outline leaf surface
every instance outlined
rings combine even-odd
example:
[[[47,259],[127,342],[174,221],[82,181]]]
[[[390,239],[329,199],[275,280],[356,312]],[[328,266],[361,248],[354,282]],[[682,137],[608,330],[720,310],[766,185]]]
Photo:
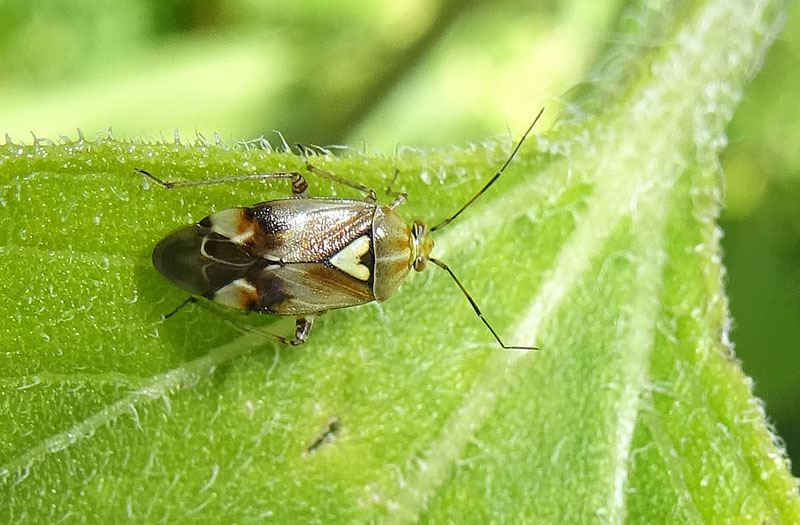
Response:
[[[164,322],[160,319],[186,297],[157,274],[150,264],[151,247],[167,232],[216,210],[285,196],[289,187],[276,183],[251,183],[165,191],[132,173],[137,166],[171,179],[195,179],[222,174],[301,169],[298,157],[261,148],[206,143],[149,144],[108,138],[63,144],[5,145],[0,152],[0,239],[3,372],[0,403],[0,516],[7,521],[105,522],[127,518],[149,522],[206,522],[223,515],[231,522],[383,521],[412,522],[792,522],[800,520],[797,485],[727,340],[728,323],[716,222],[722,189],[715,156],[724,143],[724,127],[778,28],[782,4],[715,1],[674,13],[664,45],[628,60],[647,72],[630,75],[620,68],[614,97],[592,87],[582,119],[566,120],[527,143],[504,177],[471,210],[437,235],[434,255],[447,261],[508,343],[540,345],[541,352],[500,351],[447,275],[434,269],[413,276],[389,302],[333,312],[320,318],[306,346],[291,349],[235,329],[243,324],[286,331],[287,322],[253,315],[219,315],[191,306]],[[503,162],[511,143],[490,141],[465,150],[403,151],[390,158],[354,154],[312,159],[323,168],[382,189],[398,168],[397,184],[411,195],[401,214],[435,224],[471,196]],[[312,194],[357,196],[351,191],[309,178]]]

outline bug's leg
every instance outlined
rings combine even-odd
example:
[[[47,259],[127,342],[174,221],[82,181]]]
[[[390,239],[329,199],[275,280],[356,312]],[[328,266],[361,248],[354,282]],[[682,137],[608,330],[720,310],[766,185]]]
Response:
[[[395,169],[393,176],[386,188],[386,192],[388,195],[398,197],[402,192],[397,192],[393,190],[393,186],[397,180],[400,172],[400,170],[396,168]]]
[[[245,328],[237,325],[231,321],[223,318],[227,322],[236,329],[244,333],[252,333],[277,340],[282,343],[292,346],[299,346],[305,343],[313,326],[314,316],[301,316],[296,319],[296,324],[295,337],[290,339],[270,332],[255,328]]]
[[[394,196],[394,199],[389,208],[394,209],[404,203],[407,197],[407,193],[403,192],[397,192],[393,190],[392,186],[396,181],[400,173],[399,169],[395,169],[394,175],[392,179],[386,189],[386,193],[391,196]]]
[[[240,326],[232,321],[223,318],[224,321],[236,330],[245,334],[254,334],[268,339],[272,339],[287,345],[296,346],[297,344],[294,339],[290,339],[268,331],[257,328]]]
[[[245,174],[221,176],[212,178],[192,180],[166,181],[159,178],[147,171],[139,168],[133,168],[136,172],[146,176],[159,185],[167,189],[218,184],[251,180],[280,179],[291,179],[291,184],[292,194],[298,196],[302,196],[306,194],[308,186],[306,181],[302,174],[298,172],[269,172]]]
[[[175,315],[179,311],[188,304],[193,304],[197,303],[197,298],[193,296],[190,296],[176,307],[170,312],[162,315],[162,319],[168,319]]]
[[[300,325],[300,318],[297,322],[297,331],[294,338],[290,339],[282,336],[259,328],[249,327],[245,327],[230,318],[213,304],[205,301],[201,301],[196,297],[192,296],[181,304],[170,313],[162,317],[165,319],[171,317],[187,304],[192,303],[202,307],[213,314],[217,315],[221,319],[227,324],[237,331],[244,334],[254,334],[268,339],[272,339],[287,345],[296,346],[303,343],[307,337],[310,330],[312,322],[308,322],[301,334]],[[302,341],[299,340],[302,335]]]
[[[315,174],[329,179],[330,180],[355,189],[361,191],[366,195],[365,200],[372,203],[377,202],[377,195],[373,190],[365,185],[343,178],[333,173],[316,167],[309,162],[306,162],[306,166],[307,170]]]
[[[294,338],[290,339],[276,334],[259,329],[253,328],[246,328],[234,325],[232,321],[225,320],[236,329],[246,333],[253,333],[278,340],[280,342],[292,346],[299,346],[305,343],[313,325],[314,316],[301,317],[296,318],[296,329]]]
[[[407,197],[407,193],[401,193],[396,196],[394,200],[390,205],[389,208],[394,209],[404,203]]]
[[[296,320],[296,327],[295,338],[288,343],[294,346],[298,346],[304,344],[313,326],[314,316],[299,316]]]
[[[287,338],[271,332],[256,328],[236,326],[232,321],[226,320],[232,327],[241,332],[255,334],[269,339],[273,339],[283,344],[294,346],[297,346],[296,340]]]

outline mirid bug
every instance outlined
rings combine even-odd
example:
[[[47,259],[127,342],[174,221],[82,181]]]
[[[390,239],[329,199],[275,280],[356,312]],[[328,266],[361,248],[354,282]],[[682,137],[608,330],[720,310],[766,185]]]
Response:
[[[428,262],[434,263],[450,275],[495,339],[504,349],[535,350],[533,346],[505,345],[460,281],[445,263],[430,256],[433,246],[430,233],[446,226],[477,200],[503,173],[542,114],[542,109],[501,167],[483,187],[451,216],[429,229],[422,220],[416,220],[409,227],[394,210],[407,198],[401,193],[389,206],[378,204],[375,192],[361,184],[355,183],[306,163],[309,172],[364,192],[367,198],[358,200],[307,196],[306,180],[300,172],[279,172],[236,175],[202,180],[167,182],[142,169],[135,170],[167,189],[257,179],[290,179],[293,196],[215,212],[195,224],[185,226],[169,234],[156,245],[152,258],[155,268],[172,283],[197,296],[201,296],[226,306],[268,314],[296,317],[296,331],[292,339],[270,334],[278,340],[291,345],[303,344],[310,333],[315,316],[330,310],[354,306],[373,301],[381,302],[393,295],[411,269],[422,272]]]

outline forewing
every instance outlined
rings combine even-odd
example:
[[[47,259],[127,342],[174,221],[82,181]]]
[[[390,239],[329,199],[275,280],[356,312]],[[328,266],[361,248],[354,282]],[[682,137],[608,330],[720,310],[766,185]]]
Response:
[[[361,304],[374,299],[370,285],[325,264],[319,263],[295,263],[282,266],[268,266],[264,268],[254,268],[243,277],[218,291],[215,300],[231,306],[267,313],[286,315],[294,315],[319,312]]]

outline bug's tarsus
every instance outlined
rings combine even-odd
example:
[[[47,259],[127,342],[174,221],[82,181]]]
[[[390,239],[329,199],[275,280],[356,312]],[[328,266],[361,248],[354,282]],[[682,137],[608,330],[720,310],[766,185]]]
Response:
[[[443,262],[434,258],[429,258],[429,261],[435,264],[446,271],[450,275],[469,302],[478,316],[483,322],[503,349],[510,350],[517,350],[528,351],[539,350],[539,348],[534,346],[506,345],[482,313],[479,307],[466,289],[450,268]]]
[[[303,344],[306,342],[307,338],[310,333],[313,326],[314,317],[309,315],[307,316],[301,316],[296,318],[296,326],[295,337],[293,340],[289,340],[288,343],[293,346],[298,346]]]
[[[171,189],[175,183],[171,182],[165,181],[155,176],[149,172],[143,169],[138,168],[134,168],[134,171],[141,174],[146,176],[156,183],[163,187],[167,189]]]
[[[514,148],[509,156],[501,167],[485,185],[457,211],[453,215],[430,228],[430,231],[435,231],[444,227],[456,218],[467,208],[474,202],[500,177],[506,168],[514,158],[522,145],[543,113],[545,108],[542,108]]]
[[[304,145],[298,142],[299,143],[294,143],[295,147],[297,148],[299,152],[299,156],[301,157],[304,162],[308,162],[308,154],[309,148],[308,148]]]
[[[396,182],[398,178],[400,173],[399,169],[395,168],[393,176],[386,188],[386,193],[391,196],[397,197],[403,193],[397,192],[393,189],[393,186]]]
[[[165,320],[170,318],[173,316],[184,307],[188,304],[193,304],[197,303],[197,298],[192,296],[191,296],[185,300],[170,312],[166,314],[162,315],[162,319]]]

